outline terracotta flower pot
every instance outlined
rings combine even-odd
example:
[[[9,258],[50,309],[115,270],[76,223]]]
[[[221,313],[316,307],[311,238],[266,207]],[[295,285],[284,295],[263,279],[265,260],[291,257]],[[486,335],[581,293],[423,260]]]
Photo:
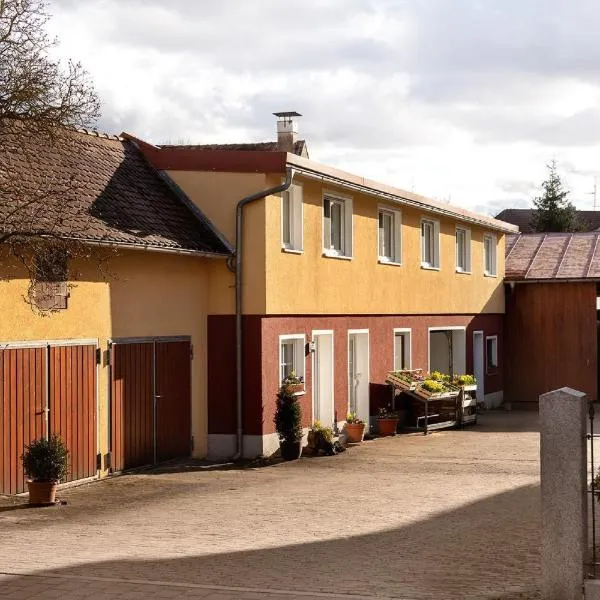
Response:
[[[379,434],[382,436],[388,436],[395,435],[399,419],[394,417],[395,418],[378,418],[378,424]]]
[[[56,491],[58,486],[58,482],[40,482],[28,480],[27,483],[29,494],[29,504],[36,505],[51,505],[56,503]]]
[[[359,443],[363,441],[364,434],[365,430],[365,423],[345,423],[345,429],[347,438],[347,442],[352,443]]]
[[[280,442],[280,449],[282,458],[287,461],[296,460],[300,458],[302,450],[302,441],[296,442]]]

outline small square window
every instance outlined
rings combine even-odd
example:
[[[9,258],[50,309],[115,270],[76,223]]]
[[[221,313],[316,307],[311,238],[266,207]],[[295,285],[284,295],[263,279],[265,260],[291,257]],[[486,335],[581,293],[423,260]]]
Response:
[[[498,367],[498,340],[497,336],[490,336],[486,338],[486,369],[488,373],[496,371]]]
[[[68,291],[67,276],[67,252],[64,248],[42,247],[35,258],[35,280],[31,291],[33,303],[39,310],[48,311],[63,310],[67,308]]]
[[[401,263],[401,215],[399,211],[388,209],[379,209],[378,214],[378,254],[380,262]]]

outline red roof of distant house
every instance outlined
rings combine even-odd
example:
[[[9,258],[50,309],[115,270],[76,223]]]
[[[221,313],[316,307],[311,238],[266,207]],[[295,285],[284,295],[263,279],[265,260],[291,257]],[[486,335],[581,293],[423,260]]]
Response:
[[[544,233],[513,235],[507,236],[506,250],[505,279],[509,281],[572,280],[600,280],[600,233],[591,232],[587,233]]]

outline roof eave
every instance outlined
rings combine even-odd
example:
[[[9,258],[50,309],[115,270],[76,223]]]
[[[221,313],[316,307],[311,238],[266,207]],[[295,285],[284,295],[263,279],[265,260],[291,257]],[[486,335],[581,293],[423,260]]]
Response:
[[[475,213],[439,203],[422,196],[397,188],[389,186],[331,167],[310,160],[296,155],[287,153],[287,165],[294,170],[307,176],[327,181],[346,188],[355,190],[407,206],[412,206],[425,211],[443,215],[505,233],[519,233],[517,226]]]

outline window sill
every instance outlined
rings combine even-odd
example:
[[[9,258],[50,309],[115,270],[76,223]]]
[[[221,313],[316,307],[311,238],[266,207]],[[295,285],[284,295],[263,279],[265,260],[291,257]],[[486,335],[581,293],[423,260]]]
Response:
[[[499,277],[495,274],[484,272],[484,276],[486,277],[495,278]]]
[[[299,392],[294,392],[293,395],[296,396],[302,396],[306,394],[306,391],[297,391]]]
[[[283,253],[298,254],[298,255],[303,254],[304,251],[301,249],[297,249],[282,247],[281,250]]]
[[[346,260],[350,261],[354,258],[351,256],[342,255],[338,254],[330,253],[326,251],[324,251],[322,255],[323,257],[337,259]]]
[[[472,273],[471,271],[467,271],[459,269],[456,269],[456,273],[458,274],[467,275],[471,275]]]
[[[428,270],[436,271],[440,271],[440,267],[433,266],[421,263],[421,269]]]
[[[386,265],[395,266],[397,267],[402,266],[402,263],[383,259],[379,257],[378,262],[379,264]]]

